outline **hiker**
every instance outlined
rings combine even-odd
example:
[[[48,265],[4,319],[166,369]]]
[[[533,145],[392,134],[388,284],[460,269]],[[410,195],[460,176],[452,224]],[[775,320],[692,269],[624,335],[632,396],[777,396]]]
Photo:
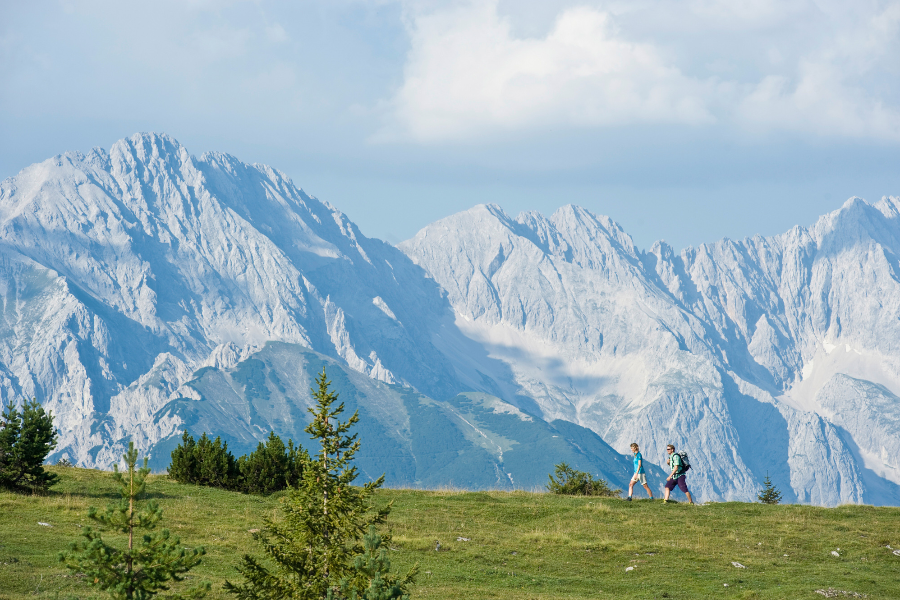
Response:
[[[636,483],[640,482],[646,490],[650,499],[653,500],[653,494],[647,483],[647,480],[644,468],[642,462],[642,457],[637,443],[632,443],[630,446],[634,456],[634,474],[629,485],[628,496],[626,500],[632,501],[633,489]]]
[[[671,490],[678,486],[685,494],[690,504],[694,504],[686,483],[686,475],[681,456],[675,453],[675,447],[671,444],[667,446],[667,452],[669,456],[667,463],[672,469],[671,473],[666,481],[665,487],[664,502],[668,502]]]

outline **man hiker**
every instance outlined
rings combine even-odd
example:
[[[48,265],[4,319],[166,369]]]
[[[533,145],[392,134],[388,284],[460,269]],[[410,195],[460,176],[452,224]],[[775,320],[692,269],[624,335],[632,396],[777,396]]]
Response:
[[[642,462],[642,457],[637,443],[632,443],[630,446],[634,456],[634,474],[630,482],[629,487],[627,500],[632,501],[633,489],[636,483],[640,482],[646,490],[650,499],[653,500],[653,495],[651,490],[647,483],[647,480],[644,468]]]
[[[685,493],[690,504],[694,504],[686,483],[686,475],[682,463],[681,457],[675,453],[675,447],[671,444],[667,446],[667,452],[669,456],[666,463],[670,465],[672,470],[665,484],[664,502],[668,502],[671,490],[678,486],[681,491]]]

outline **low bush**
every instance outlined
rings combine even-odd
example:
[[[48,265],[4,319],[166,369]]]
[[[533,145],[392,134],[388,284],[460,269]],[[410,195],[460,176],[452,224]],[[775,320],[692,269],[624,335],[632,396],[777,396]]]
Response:
[[[189,483],[226,489],[239,489],[239,473],[236,460],[227,447],[227,442],[222,442],[219,436],[212,441],[205,432],[197,442],[186,430],[182,438],[182,443],[172,452],[170,465],[168,470],[171,477],[181,483]]]
[[[610,488],[607,482],[601,479],[596,480],[588,473],[572,469],[567,463],[560,463],[555,466],[555,478],[552,473],[549,477],[550,481],[546,487],[552,493],[563,495],[597,496],[606,497],[619,497],[622,490]]]
[[[240,457],[237,462],[240,479],[241,492],[266,495],[297,485],[302,472],[301,448],[295,448],[291,439],[286,447],[278,436],[271,432],[265,443],[260,442],[253,453]]]
[[[260,442],[255,451],[236,460],[226,445],[219,437],[212,441],[205,432],[197,441],[185,430],[181,443],[172,453],[169,476],[180,483],[187,483],[257,494],[266,495],[294,486],[301,477],[304,450],[289,440],[287,445],[272,431],[265,442]]]

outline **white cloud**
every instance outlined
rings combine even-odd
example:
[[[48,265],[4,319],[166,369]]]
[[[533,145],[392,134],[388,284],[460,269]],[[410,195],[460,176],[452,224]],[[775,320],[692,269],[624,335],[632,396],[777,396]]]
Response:
[[[803,62],[800,66],[800,78],[795,84],[783,76],[767,76],[737,105],[736,118],[745,126],[761,125],[771,129],[798,131],[819,135],[894,140],[900,140],[900,114],[896,107],[885,106],[881,101],[868,97],[865,89],[845,85],[840,70],[834,66],[826,63]]]
[[[760,124],[773,128],[857,138],[900,140],[900,107],[895,103],[898,99],[897,78],[900,73],[900,64],[897,59],[900,48],[900,3],[894,3],[873,14],[856,13],[859,22],[836,32],[829,43],[807,53],[797,60],[793,78],[776,75],[765,76],[740,102],[736,109],[736,118],[750,125]],[[844,13],[831,15],[842,19]],[[893,85],[885,85],[885,81],[892,81]]]
[[[568,125],[622,125],[637,122],[709,123],[714,120],[705,103],[707,84],[686,77],[651,45],[627,41],[616,35],[610,14],[584,7],[572,8],[561,13],[550,33],[542,39],[520,39],[513,36],[509,20],[498,15],[496,1],[474,4],[416,18],[411,30],[412,45],[407,61],[403,86],[394,99],[394,115],[406,134],[421,141],[466,138],[494,129],[518,129],[522,127]]]
[[[389,119],[377,140],[405,139],[423,143],[496,137],[505,133],[552,128],[594,128],[635,124],[677,124],[732,127],[755,132],[799,131],[808,134],[900,141],[900,92],[897,69],[900,2],[864,4],[822,0],[748,1],[700,0],[678,5],[657,0],[642,2],[561,8],[547,34],[535,37],[517,36],[512,14],[501,14],[497,0],[449,4],[412,2],[408,18],[410,42],[402,83],[388,104]],[[893,70],[893,79],[886,83],[879,74]]]
[[[692,0],[689,4],[689,12],[701,18],[722,27],[735,27],[742,29],[763,27],[783,23],[788,19],[802,17],[812,3],[806,0]]]

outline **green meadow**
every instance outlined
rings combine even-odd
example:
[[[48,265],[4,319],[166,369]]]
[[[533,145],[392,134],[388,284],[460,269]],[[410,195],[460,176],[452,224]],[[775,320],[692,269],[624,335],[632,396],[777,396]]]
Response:
[[[419,564],[420,574],[411,598],[457,599],[668,598],[823,598],[815,590],[835,589],[874,598],[900,598],[900,558],[885,546],[900,548],[900,509],[865,506],[820,507],[738,503],[688,504],[554,496],[546,493],[386,490],[378,492],[378,502],[394,502],[387,530],[391,533],[390,556],[395,571]],[[109,473],[75,468],[49,467],[62,478],[48,495],[37,496],[0,492],[0,600],[32,598],[101,598],[82,578],[61,568],[56,557],[88,525],[87,506],[103,507],[118,496]],[[250,531],[261,526],[263,516],[278,519],[282,493],[266,498],[176,483],[163,476],[152,476],[147,495],[156,498],[164,510],[163,525],[179,536],[186,547],[205,546],[208,555],[189,576],[212,582],[211,598],[226,598],[221,586],[225,579],[236,580],[235,565],[242,552],[259,553]]]

